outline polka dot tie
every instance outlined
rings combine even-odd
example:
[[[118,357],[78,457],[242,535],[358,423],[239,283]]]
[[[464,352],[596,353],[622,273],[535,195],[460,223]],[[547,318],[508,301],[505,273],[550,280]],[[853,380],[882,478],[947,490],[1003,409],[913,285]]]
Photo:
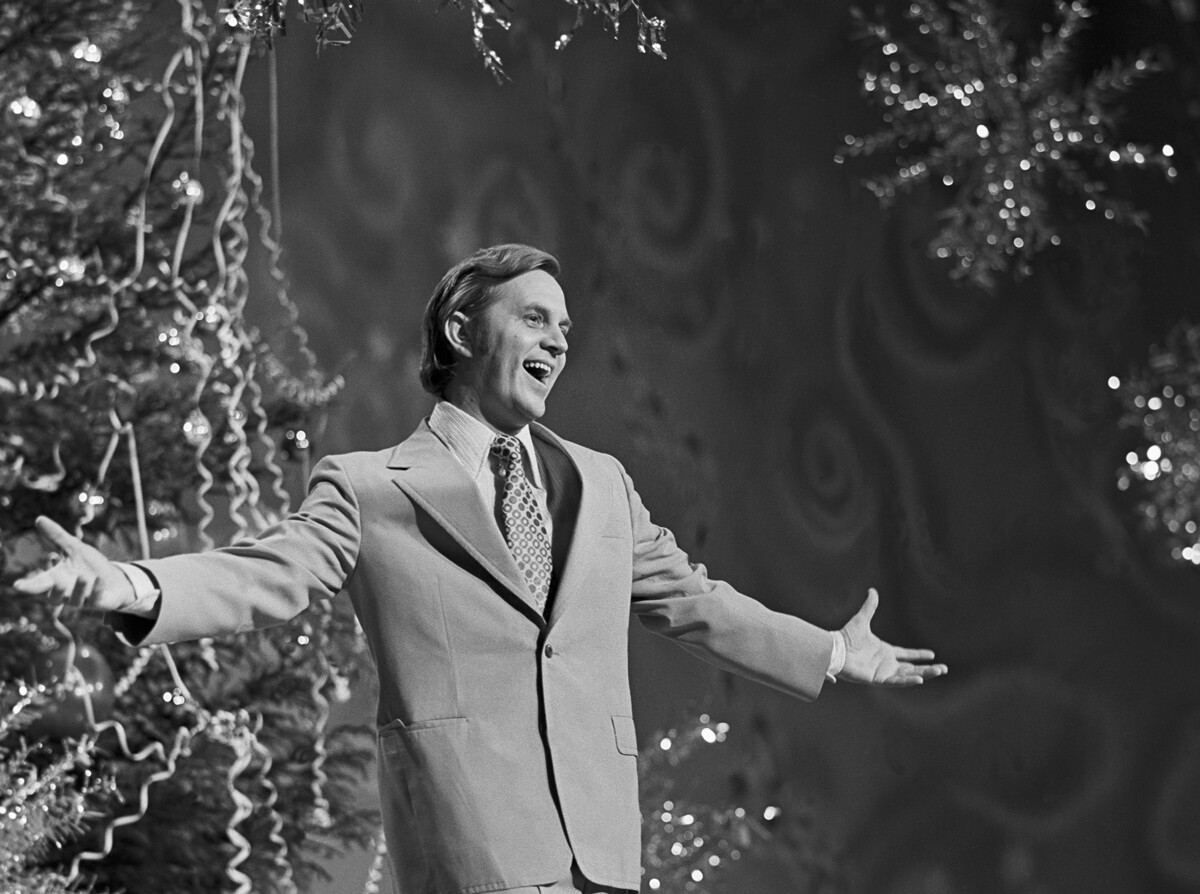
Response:
[[[552,558],[549,538],[534,487],[525,474],[522,446],[518,438],[499,434],[492,443],[491,451],[499,460],[498,474],[503,478],[499,490],[505,539],[535,598],[539,611],[543,610],[549,593],[552,568]]]

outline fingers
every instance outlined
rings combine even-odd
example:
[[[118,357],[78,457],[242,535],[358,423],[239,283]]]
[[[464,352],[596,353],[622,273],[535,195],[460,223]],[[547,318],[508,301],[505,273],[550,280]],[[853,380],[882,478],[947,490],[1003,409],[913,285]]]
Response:
[[[15,591],[28,595],[38,595],[46,592],[51,589],[53,582],[52,570],[45,570],[18,579],[12,582],[12,587]]]
[[[924,681],[923,677],[908,675],[904,676],[900,675],[895,675],[880,682],[880,685],[890,688],[907,688],[922,685]]]
[[[945,675],[948,671],[948,667],[944,664],[920,665],[910,665],[906,664],[898,667],[897,671],[883,682],[887,685],[898,685],[902,686],[919,685],[925,681]]]
[[[65,529],[51,519],[45,516],[39,516],[35,522],[36,531],[50,544],[60,550],[66,551],[74,548],[79,541]]]
[[[896,670],[895,676],[904,677],[915,677],[920,680],[928,680],[937,677],[941,677],[945,674],[949,673],[950,668],[945,665],[901,665]]]
[[[48,569],[18,579],[12,583],[12,588],[21,594],[48,597],[53,600],[73,600],[82,580],[75,575],[63,573],[61,563]]]
[[[862,617],[869,622],[873,617],[879,605],[879,599],[877,590],[873,587],[868,589],[866,598],[858,613]]]
[[[70,608],[79,609],[87,604],[96,586],[96,582],[94,578],[90,577],[79,577],[74,581],[74,585],[71,589],[67,602]]]
[[[895,647],[894,652],[896,658],[905,661],[932,661],[935,656],[934,651],[927,649],[916,649]]]

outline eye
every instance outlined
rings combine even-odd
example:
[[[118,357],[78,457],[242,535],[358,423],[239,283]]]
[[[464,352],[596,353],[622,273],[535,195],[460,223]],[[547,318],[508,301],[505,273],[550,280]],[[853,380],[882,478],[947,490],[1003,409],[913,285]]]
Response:
[[[534,312],[529,312],[524,316],[527,322],[534,326],[541,326],[544,322],[544,318],[540,313]]]

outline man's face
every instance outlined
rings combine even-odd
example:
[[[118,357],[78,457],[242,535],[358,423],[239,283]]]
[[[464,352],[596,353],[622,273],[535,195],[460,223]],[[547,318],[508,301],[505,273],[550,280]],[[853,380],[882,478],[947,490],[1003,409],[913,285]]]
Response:
[[[470,355],[462,359],[455,370],[455,377],[463,387],[460,392],[463,408],[498,431],[512,433],[545,414],[547,398],[566,362],[567,336],[571,323],[567,315],[564,293],[554,277],[542,270],[533,270],[496,286],[492,301],[467,324]]]

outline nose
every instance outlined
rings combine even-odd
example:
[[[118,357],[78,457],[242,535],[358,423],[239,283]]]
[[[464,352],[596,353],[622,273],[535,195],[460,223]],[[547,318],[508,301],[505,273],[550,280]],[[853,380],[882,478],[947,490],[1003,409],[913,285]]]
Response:
[[[568,348],[567,335],[560,329],[555,328],[549,330],[543,342],[543,347],[556,357],[567,352]]]

